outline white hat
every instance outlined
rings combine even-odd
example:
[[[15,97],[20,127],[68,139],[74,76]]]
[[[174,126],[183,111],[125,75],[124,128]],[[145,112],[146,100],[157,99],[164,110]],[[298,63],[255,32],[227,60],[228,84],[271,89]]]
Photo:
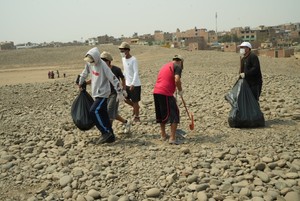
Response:
[[[238,46],[241,47],[247,47],[251,49],[252,49],[252,45],[248,42],[241,42],[243,43]]]
[[[130,49],[130,45],[126,42],[122,42],[120,46],[117,48],[122,49]]]
[[[112,61],[113,59],[110,53],[105,51],[103,52],[102,53],[100,56],[101,59],[105,59],[109,61]]]

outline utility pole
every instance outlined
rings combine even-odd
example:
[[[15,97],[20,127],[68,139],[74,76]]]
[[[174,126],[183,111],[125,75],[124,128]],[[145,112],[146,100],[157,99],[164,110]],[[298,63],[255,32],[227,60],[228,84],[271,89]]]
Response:
[[[217,12],[215,13],[216,27],[216,38],[218,42],[218,38],[217,25]]]

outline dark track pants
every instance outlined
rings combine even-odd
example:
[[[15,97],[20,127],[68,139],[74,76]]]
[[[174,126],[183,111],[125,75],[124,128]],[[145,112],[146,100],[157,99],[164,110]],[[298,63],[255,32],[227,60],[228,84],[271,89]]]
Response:
[[[109,132],[113,133],[112,127],[110,121],[107,110],[107,98],[103,98],[97,97],[94,102],[90,109],[90,114],[96,126],[100,131],[103,134]]]

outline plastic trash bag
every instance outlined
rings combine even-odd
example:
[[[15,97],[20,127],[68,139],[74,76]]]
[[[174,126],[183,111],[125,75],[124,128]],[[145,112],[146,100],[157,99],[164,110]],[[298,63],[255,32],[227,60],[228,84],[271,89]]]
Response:
[[[264,116],[260,109],[259,103],[254,97],[250,88],[246,80],[244,79],[239,79],[229,93],[225,94],[225,99],[229,102],[232,108],[229,113],[228,122],[230,127],[241,128],[248,128],[261,127],[265,126],[265,121]]]
[[[79,129],[84,131],[87,130],[91,129],[94,125],[94,123],[91,117],[90,116],[89,111],[94,101],[92,97],[90,95],[86,90],[82,90],[80,93],[73,102],[71,109],[71,115],[74,123]]]

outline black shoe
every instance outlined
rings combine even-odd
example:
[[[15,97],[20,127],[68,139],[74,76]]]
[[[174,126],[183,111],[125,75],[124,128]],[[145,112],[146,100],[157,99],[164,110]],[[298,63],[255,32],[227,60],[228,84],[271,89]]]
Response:
[[[115,140],[115,135],[113,135],[107,139],[106,142],[107,143],[111,143],[115,142],[116,138]]]
[[[97,140],[96,144],[102,144],[107,142],[107,141],[110,137],[114,137],[114,134],[110,132],[109,132],[102,134],[102,136]]]

